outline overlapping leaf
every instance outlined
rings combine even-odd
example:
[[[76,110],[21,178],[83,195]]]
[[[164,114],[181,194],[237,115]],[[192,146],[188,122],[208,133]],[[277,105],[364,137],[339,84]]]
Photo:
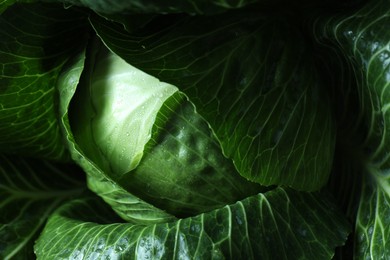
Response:
[[[343,61],[336,65],[329,63],[323,67],[348,71],[330,74],[330,80],[321,77],[311,58],[313,51],[300,30],[300,20],[295,16],[308,10],[311,1],[272,1],[274,7],[281,3],[286,4],[268,16],[261,13],[262,5],[240,11],[211,16],[159,15],[154,13],[182,13],[213,14],[245,6],[256,1],[150,1],[124,1],[82,1],[84,5],[121,24],[93,16],[90,22],[108,47],[132,64],[162,80],[176,85],[191,99],[179,104],[168,101],[158,115],[153,138],[146,148],[149,153],[136,171],[150,173],[156,187],[144,186],[134,187],[152,197],[158,197],[161,190],[177,198],[176,190],[164,187],[159,190],[158,181],[167,171],[168,160],[160,165],[156,162],[165,158],[176,159],[175,153],[167,153],[165,148],[177,148],[177,154],[187,153],[195,142],[190,134],[211,133],[209,140],[226,162],[220,169],[220,175],[234,167],[245,177],[267,185],[280,184],[303,190],[314,190],[324,186],[331,168],[335,135],[330,106],[335,104],[339,136],[336,156],[341,156],[333,167],[349,174],[333,179],[342,198],[341,202],[350,218],[355,213],[357,189],[361,188],[360,201],[356,229],[355,257],[379,259],[389,256],[390,163],[389,136],[390,37],[387,28],[390,23],[389,1],[370,1],[363,9],[318,23],[320,36],[337,44],[331,46]],[[0,1],[0,152],[59,159],[67,158],[62,142],[64,138],[74,160],[88,173],[88,186],[105,200],[123,219],[118,218],[103,201],[98,201],[96,196],[69,202],[53,214],[35,248],[37,256],[45,259],[72,258],[183,258],[206,259],[210,258],[283,259],[330,259],[335,247],[343,245],[348,232],[347,224],[325,194],[301,192],[280,188],[220,207],[193,217],[180,219],[164,211],[164,203],[153,206],[124,189],[131,175],[115,183],[94,161],[89,159],[75,141],[68,118],[69,105],[84,70],[85,53],[79,49],[85,48],[85,15],[72,8],[65,10],[62,6],[41,4],[24,5],[9,1]],[[65,199],[85,189],[76,178],[68,178],[68,168],[41,161],[0,156],[0,258],[33,258],[32,244],[44,221]],[[202,166],[209,175],[210,161],[190,160],[186,164],[184,158],[174,170]],[[343,89],[332,92],[342,98],[329,104],[326,89],[341,79]],[[156,147],[166,129],[175,130],[165,135],[177,140],[171,147]],[[190,132],[194,118],[201,119],[203,127]],[[202,143],[197,159],[211,157]],[[180,187],[200,185],[179,177]],[[124,11],[150,13],[125,16],[113,14]],[[191,113],[181,107],[185,102],[196,105]],[[324,62],[333,62],[336,56],[322,56]],[[70,5],[80,5],[81,1],[63,1]],[[192,121],[183,131],[182,121]],[[211,188],[224,192],[225,185]],[[175,119],[174,123],[164,118],[168,115]],[[320,1],[326,6],[334,1]],[[58,115],[62,132],[57,126]],[[363,1],[346,0],[341,3]]]
[[[334,133],[326,94],[322,89],[322,80],[317,74],[305,48],[305,43],[297,30],[287,24],[286,17],[270,17],[248,12],[240,13],[232,12],[224,15],[208,17],[164,16],[156,18],[141,29],[132,33],[126,32],[121,25],[110,23],[102,19],[93,19],[92,24],[103,41],[112,50],[131,64],[162,80],[175,85],[185,93],[195,105],[198,113],[209,123],[221,145],[224,155],[232,160],[239,173],[246,178],[266,185],[281,184],[304,190],[315,190],[323,186],[327,179],[331,165],[334,145]]]
[[[100,169],[82,150],[76,142],[69,122],[69,106],[79,84],[81,76],[84,70],[85,62],[87,56],[85,51],[81,51],[69,60],[59,76],[58,80],[57,89],[60,97],[59,104],[59,114],[62,132],[66,140],[66,144],[71,154],[73,160],[81,166],[87,174],[88,187],[93,191],[100,196],[125,220],[134,223],[150,223],[167,222],[175,219],[175,217],[149,204],[133,195],[111,180],[107,178],[107,174]],[[82,111],[76,111],[78,114]]]
[[[261,192],[265,192],[268,188],[247,180],[238,173],[230,160],[223,156],[221,149],[208,124],[196,111],[192,103],[181,92],[176,92],[165,102],[160,110],[155,123],[152,137],[145,148],[145,154],[137,168],[133,171],[124,174],[117,182],[132,193],[177,216],[190,216],[216,209]]]

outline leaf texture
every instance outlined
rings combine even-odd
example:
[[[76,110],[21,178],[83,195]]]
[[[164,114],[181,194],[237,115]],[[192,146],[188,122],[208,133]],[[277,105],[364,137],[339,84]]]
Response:
[[[79,47],[79,42],[74,39],[85,39],[85,17],[78,12],[66,11],[60,6],[44,4],[14,4],[3,13],[0,18],[0,123],[0,152],[59,160],[70,159],[63,144],[59,125],[57,119],[57,98],[55,88],[57,78],[62,68],[68,59]]]
[[[282,16],[270,17],[248,12],[231,12],[223,15],[207,17],[191,17],[183,15],[159,16],[142,28],[131,33],[124,30],[122,26],[97,17],[91,18],[92,24],[104,43],[113,51],[134,66],[166,82],[173,84],[186,94],[195,105],[198,113],[208,122],[220,144],[224,155],[232,160],[237,170],[243,177],[264,185],[286,185],[301,190],[317,190],[326,183],[330,170],[334,148],[334,129],[327,97],[322,80],[305,50],[303,38],[298,31],[288,24],[288,19]]]
[[[357,178],[361,190],[358,203],[351,197],[351,201],[358,205],[355,235],[355,259],[386,259],[390,253],[389,248],[390,231],[388,227],[390,226],[389,212],[390,208],[390,177],[389,172],[390,156],[388,143],[390,139],[389,130],[390,122],[389,112],[390,88],[390,34],[388,28],[390,21],[389,9],[390,5],[389,1],[369,1],[360,9],[356,12],[343,14],[330,18],[318,19],[316,36],[319,42],[327,41],[332,44],[329,48],[339,48],[349,62],[344,78],[354,77],[355,85],[345,86],[348,91],[358,93],[357,97],[358,103],[354,111],[349,110],[349,117],[354,118],[356,128],[345,128],[351,132],[350,136],[342,135],[340,139],[352,140],[356,142],[354,150],[348,153],[356,155],[347,158],[354,158],[351,164],[361,165],[361,169],[356,170],[351,183],[356,183]],[[362,134],[357,138],[350,138],[354,135],[358,130]]]
[[[259,194],[236,203],[211,212],[173,222],[150,225],[137,225],[121,223],[109,224],[109,213],[105,205],[92,198],[70,202],[59,209],[50,219],[35,247],[38,258],[55,258],[59,259],[78,258],[143,259],[235,259],[239,258],[252,259],[310,259],[331,259],[335,246],[342,244],[347,234],[348,226],[343,220],[329,201],[320,199],[317,194],[298,192],[279,188],[263,195]]]
[[[83,178],[84,174],[75,165],[55,164],[40,160],[25,159],[20,157],[8,157],[0,155],[0,231],[0,255],[1,259],[29,259],[34,258],[33,251],[33,245],[47,219],[55,209],[68,199],[73,198],[82,193],[86,188],[83,182]]]

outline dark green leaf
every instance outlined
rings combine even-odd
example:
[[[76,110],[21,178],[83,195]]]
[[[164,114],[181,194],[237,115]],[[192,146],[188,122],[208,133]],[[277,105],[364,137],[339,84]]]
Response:
[[[346,14],[317,20],[316,35],[319,42],[327,42],[331,48],[339,48],[349,63],[345,68],[345,78],[349,76],[354,78],[355,85],[345,84],[343,92],[358,93],[354,112],[347,107],[343,110],[349,112],[344,119],[354,123],[354,127],[346,127],[340,138],[346,140],[345,144],[355,142],[354,146],[346,146],[346,150],[353,148],[346,159],[351,159],[350,165],[357,165],[362,167],[355,172],[355,179],[351,178],[351,183],[360,183],[361,193],[357,203],[356,195],[349,198],[353,207],[359,206],[357,214],[355,236],[355,259],[386,259],[390,254],[390,228],[390,177],[389,173],[390,157],[389,143],[390,139],[390,119],[389,115],[390,101],[390,32],[389,28],[390,20],[390,1],[379,1],[370,1],[362,8],[355,12],[350,12]],[[360,132],[360,137],[356,138],[356,131]],[[341,186],[340,189],[350,189]]]
[[[173,222],[150,225],[138,225],[121,223],[109,224],[112,215],[105,205],[93,198],[74,201],[65,205],[51,217],[36,245],[35,249],[38,257],[47,259],[56,258],[68,259],[72,258],[149,259],[259,259],[328,259],[332,257],[335,246],[342,245],[347,235],[348,226],[331,203],[316,193],[304,193],[279,188],[261,195],[257,195],[236,203],[211,212]]]
[[[260,192],[265,192],[267,188],[246,180],[237,172],[231,160],[223,156],[220,146],[208,124],[196,111],[194,106],[181,92],[176,92],[166,100],[156,117],[156,122],[153,127],[153,134],[151,139],[146,145],[143,158],[135,170],[124,174],[117,182],[135,195],[177,216],[191,216],[219,208]]]
[[[231,9],[240,8],[258,0],[215,0],[211,1],[205,0],[177,0],[165,1],[151,0],[113,1],[101,0],[97,1],[91,0],[58,0],[55,2],[63,2],[67,4],[83,6],[90,8],[96,12],[105,14],[126,13],[181,13],[185,12],[193,14],[210,14],[225,11]]]
[[[88,177],[88,187],[97,194],[104,199],[105,202],[110,205],[115,212],[123,219],[130,223],[146,225],[147,224],[164,223],[176,220],[176,217],[156,207],[133,195],[117,184],[106,177],[102,174],[100,178],[90,175]]]
[[[67,60],[79,49],[80,44],[83,45],[86,37],[85,25],[85,17],[79,12],[64,10],[62,6],[42,4],[14,4],[3,13],[0,18],[0,122],[0,152],[49,158],[57,160],[67,158],[68,155],[64,147],[57,118],[57,98],[55,88],[57,78]]]
[[[195,105],[198,113],[207,121],[221,145],[224,155],[232,160],[239,173],[246,178],[264,185],[282,184],[302,190],[315,190],[324,185],[328,178],[332,162],[334,143],[334,132],[327,95],[323,91],[322,80],[316,71],[301,35],[294,27],[289,25],[286,17],[262,16],[258,13],[242,12],[232,12],[223,15],[208,17],[191,17],[180,15],[162,16],[154,19],[140,30],[130,33],[124,30],[122,26],[97,17],[92,19],[92,23],[98,34],[109,48],[134,66],[164,81],[174,85],[184,92]]]
[[[0,155],[0,243],[0,259],[29,259],[33,258],[33,246],[34,242],[50,214],[67,199],[77,196],[86,189],[83,179],[83,173],[75,165],[53,164],[46,161],[38,160],[25,159],[18,157],[7,157]]]

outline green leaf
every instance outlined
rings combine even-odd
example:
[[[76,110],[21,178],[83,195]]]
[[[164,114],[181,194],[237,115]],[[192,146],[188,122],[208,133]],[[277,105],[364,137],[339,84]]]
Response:
[[[169,1],[147,0],[119,1],[112,1],[102,0],[98,1],[88,0],[55,0],[55,2],[63,2],[70,5],[86,6],[96,12],[105,14],[128,13],[181,13],[185,12],[193,14],[210,14],[222,12],[231,9],[240,8],[257,1],[258,0],[236,0],[232,1],[222,0],[215,0],[211,1],[203,0],[173,0]]]
[[[177,91],[176,87],[163,82],[131,66],[114,54],[110,53],[103,45],[97,52],[97,57],[92,57],[87,71],[72,102],[73,105],[70,112],[70,123],[77,142],[83,152],[107,174],[116,179],[123,174],[136,168],[143,154],[144,146],[150,138],[152,128],[156,115],[164,100]]]
[[[0,14],[1,14],[10,6],[14,4],[16,0],[1,0],[0,3]]]
[[[35,250],[38,257],[48,259],[91,258],[164,259],[255,259],[259,257],[263,259],[328,259],[332,257],[334,248],[343,243],[347,235],[348,226],[331,203],[327,199],[323,200],[318,193],[306,193],[278,188],[263,195],[256,195],[236,203],[211,212],[173,222],[150,225],[135,225],[127,223],[119,223],[111,224],[110,220],[112,215],[104,204],[94,198],[88,198],[71,202],[60,208],[50,219],[36,245]]]
[[[153,129],[152,139],[147,143],[143,157],[136,169],[123,175],[117,182],[135,195],[177,216],[183,217],[195,215],[213,210],[235,202],[268,189],[255,183],[250,182],[240,176],[236,170],[231,160],[223,156],[220,146],[206,121],[197,113],[193,104],[181,92],[176,92],[167,99],[158,113]]]
[[[88,181],[88,187],[94,192],[104,199],[104,201],[111,206],[114,211],[123,219],[130,223],[146,225],[147,224],[164,223],[176,220],[176,217],[170,214],[165,211],[155,207],[152,205],[133,195],[114,182],[107,178],[102,173],[100,178],[89,175],[87,179]]]
[[[175,217],[147,203],[131,194],[108,178],[106,173],[87,156],[85,156],[84,152],[76,142],[69,121],[69,107],[80,81],[82,73],[88,73],[88,69],[84,68],[86,60],[86,51],[82,51],[70,59],[59,76],[58,81],[57,88],[60,97],[59,104],[59,115],[61,124],[61,128],[73,160],[81,166],[87,174],[88,187],[100,196],[125,220],[134,223],[153,223],[166,222],[176,218]],[[88,47],[92,46],[96,43],[92,41]],[[80,117],[83,110],[77,112]],[[95,48],[88,48],[93,51]],[[90,58],[94,55],[88,55]],[[95,146],[91,144],[90,148]]]
[[[198,113],[208,122],[222,148],[224,156],[232,160],[239,173],[246,178],[264,185],[280,184],[303,190],[317,190],[327,182],[333,156],[334,140],[334,132],[327,95],[323,92],[322,79],[315,70],[302,35],[285,21],[288,17],[269,16],[248,12],[231,12],[226,14],[207,17],[191,17],[183,15],[158,16],[141,29],[130,33],[124,30],[122,26],[94,16],[91,21],[97,33],[108,47],[132,65],[166,82],[173,84],[186,94],[195,105]]]
[[[361,187],[359,202],[351,196],[351,203],[358,203],[358,209],[356,221],[354,258],[359,259],[385,259],[390,253],[390,220],[389,216],[390,202],[390,177],[389,173],[390,157],[389,143],[390,139],[390,124],[389,109],[390,94],[389,90],[390,82],[390,32],[387,27],[390,23],[389,11],[390,7],[389,1],[368,1],[365,6],[356,12],[352,12],[329,18],[323,18],[317,21],[316,35],[319,42],[333,43],[329,48],[338,48],[349,61],[346,72],[346,77],[354,77],[355,85],[344,87],[351,88],[352,93],[357,92],[358,104],[353,112],[349,111],[349,117],[356,118],[350,121],[355,121],[354,125],[360,127],[346,128],[351,130],[349,135],[343,134],[340,139],[354,140],[356,143],[348,158],[354,159],[351,164],[361,165],[361,169],[354,175]],[[351,138],[356,130],[360,132],[363,138]]]
[[[55,88],[57,78],[66,61],[78,50],[80,45],[87,36],[85,28],[85,17],[82,13],[63,9],[62,5],[34,4],[14,4],[3,13],[0,18],[0,97],[0,152],[61,160],[69,157],[64,147],[59,125],[57,119],[57,98]]]
[[[35,3],[38,1],[34,0],[0,0],[0,15],[9,7],[15,4],[26,3]]]
[[[55,164],[40,160],[25,159],[20,157],[8,157],[0,155],[0,221],[0,259],[29,259],[33,258],[33,245],[36,238],[52,212],[65,201],[80,194],[87,189],[81,177],[84,175],[75,165]]]
[[[102,176],[108,177],[132,194],[176,216],[186,216],[208,211],[229,204],[265,189],[259,185],[247,181],[237,173],[231,161],[223,156],[221,149],[208,124],[196,112],[192,103],[188,102],[183,94],[177,93],[177,88],[163,82],[133,67],[102,46],[90,64],[91,72],[85,74],[72,102],[70,124],[76,142],[83,154],[99,168],[104,174],[95,178],[101,180],[99,185],[110,182]],[[105,194],[105,190],[100,188],[98,194]],[[160,121],[157,125],[154,120]]]
[[[376,172],[376,170],[372,169],[365,178],[359,202],[359,210],[357,215],[356,226],[355,251],[357,259],[386,259],[390,254],[389,240],[390,238],[390,185],[390,178],[388,174],[384,175],[383,171]]]
[[[309,10],[314,7],[318,7],[333,8],[337,9],[341,6],[348,6],[365,0],[296,0],[292,1],[286,0],[205,0],[172,0],[168,1],[150,0],[135,0],[129,1],[117,0],[113,1],[103,0],[96,1],[92,0],[49,0],[52,2],[61,2],[68,6],[73,6],[73,5],[86,7],[106,17],[112,18],[119,14],[159,14],[182,13],[187,13],[193,15],[210,15],[225,12],[230,10],[248,8],[252,10],[272,11],[291,10]]]

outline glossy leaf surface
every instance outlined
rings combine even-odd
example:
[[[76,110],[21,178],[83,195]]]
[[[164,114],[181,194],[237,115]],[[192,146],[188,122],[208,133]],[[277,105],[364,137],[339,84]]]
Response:
[[[264,259],[296,259],[300,258],[331,259],[334,247],[343,241],[347,231],[347,224],[339,219],[337,213],[330,202],[318,198],[318,194],[302,193],[278,188],[263,195],[256,195],[232,205],[228,205],[220,209],[191,218],[181,219],[174,222],[151,225],[137,225],[122,223],[109,224],[110,211],[99,201],[93,199],[77,200],[69,203],[60,208],[51,218],[36,245],[36,253],[39,258],[100,258],[163,259],[232,259],[236,258],[255,259],[260,255]]]
[[[358,93],[358,103],[355,107],[355,111],[349,112],[350,122],[356,121],[355,125],[361,128],[347,128],[342,138],[350,139],[355,141],[355,151],[349,151],[350,155],[355,155],[355,160],[348,163],[351,165],[360,165],[361,169],[356,170],[354,176],[350,174],[351,183],[358,181],[360,185],[360,197],[357,201],[351,198],[351,202],[358,205],[355,240],[355,258],[360,259],[384,259],[389,255],[390,223],[389,215],[390,203],[390,177],[389,172],[390,160],[388,143],[390,139],[389,130],[390,123],[389,110],[390,94],[389,90],[390,82],[390,32],[388,28],[390,21],[389,11],[390,5],[388,1],[370,1],[357,12],[341,15],[318,21],[317,34],[318,39],[326,39],[333,43],[332,48],[339,48],[344,56],[349,62],[350,71],[345,70],[345,77],[354,77],[355,83],[349,91]],[[359,130],[361,138],[351,138]]]

